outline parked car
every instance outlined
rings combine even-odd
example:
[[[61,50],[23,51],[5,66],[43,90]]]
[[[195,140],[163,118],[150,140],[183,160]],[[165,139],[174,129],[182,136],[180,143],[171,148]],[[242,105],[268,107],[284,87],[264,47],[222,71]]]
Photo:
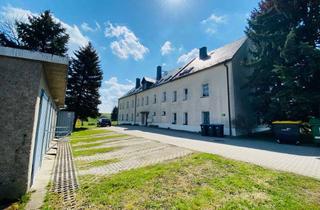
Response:
[[[97,127],[104,127],[111,126],[111,122],[110,119],[104,118],[100,118],[97,123]]]

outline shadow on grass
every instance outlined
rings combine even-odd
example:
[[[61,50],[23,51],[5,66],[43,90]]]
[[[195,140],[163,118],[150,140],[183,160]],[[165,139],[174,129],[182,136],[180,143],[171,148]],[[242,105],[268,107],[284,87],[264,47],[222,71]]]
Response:
[[[86,127],[81,127],[79,128],[74,128],[73,132],[77,132],[82,131],[90,129]]]

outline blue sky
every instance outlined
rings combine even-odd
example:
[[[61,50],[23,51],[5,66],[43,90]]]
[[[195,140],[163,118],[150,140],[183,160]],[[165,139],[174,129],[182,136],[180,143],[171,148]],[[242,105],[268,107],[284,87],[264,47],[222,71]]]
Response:
[[[67,0],[62,1],[54,0],[28,0],[0,0],[0,20],[11,21],[16,18],[24,21],[29,14],[38,14],[44,10],[51,9],[57,21],[61,22],[70,35],[69,54],[74,50],[90,41],[96,49],[100,57],[102,69],[104,73],[104,79],[101,90],[102,105],[100,107],[100,112],[110,112],[112,108],[117,102],[117,98],[132,88],[136,77],[150,76],[155,77],[157,65],[162,65],[165,72],[180,66],[198,53],[197,49],[205,45],[211,50],[238,39],[244,36],[244,30],[247,22],[246,20],[252,9],[257,6],[259,0],[244,0],[240,1],[228,0],[221,1],[217,0],[111,0],[107,1],[89,0],[79,0],[75,1]]]

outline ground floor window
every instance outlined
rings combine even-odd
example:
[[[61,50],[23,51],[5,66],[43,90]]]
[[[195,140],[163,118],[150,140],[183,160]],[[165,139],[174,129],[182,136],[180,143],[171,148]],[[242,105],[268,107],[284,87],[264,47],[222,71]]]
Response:
[[[188,113],[186,111],[184,114],[184,125],[188,125]]]
[[[202,123],[205,124],[210,124],[210,113],[206,111],[205,111],[203,112],[202,113]]]
[[[127,113],[126,116],[126,121],[130,120],[127,118],[129,118]]]
[[[176,124],[177,122],[177,113],[173,113],[173,119],[172,124]]]
[[[131,114],[131,121],[133,121],[134,116],[135,115]]]

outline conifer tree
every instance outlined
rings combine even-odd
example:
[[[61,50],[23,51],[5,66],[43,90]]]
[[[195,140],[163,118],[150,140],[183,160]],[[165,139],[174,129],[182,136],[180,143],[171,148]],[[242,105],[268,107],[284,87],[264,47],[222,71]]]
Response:
[[[320,5],[319,1],[305,0],[295,1],[273,0],[262,0],[257,8],[253,11],[248,21],[248,25],[246,32],[252,44],[249,65],[253,70],[253,74],[249,77],[249,81],[247,85],[252,91],[250,99],[252,105],[256,113],[265,123],[269,123],[273,120],[282,120],[286,119],[291,120],[306,120],[309,115],[319,116],[319,93],[320,95],[319,82],[319,64],[319,43]]]
[[[111,120],[113,121],[117,121],[118,117],[118,108],[119,107],[115,106],[112,111],[111,116]]]
[[[7,23],[2,23],[0,31],[0,45],[10,47],[26,49],[30,50],[43,52],[57,55],[64,56],[67,51],[67,45],[70,35],[66,34],[66,30],[60,23],[56,21],[48,9],[38,16],[29,16],[27,22],[16,21],[14,25],[11,25]]]
[[[75,52],[75,58],[72,59],[69,66],[68,80],[66,96],[66,101],[67,109],[75,112],[75,118],[74,127],[75,125],[76,119],[80,119],[82,121],[86,121],[88,117],[94,118],[99,116],[98,105],[101,104],[99,90],[103,78],[101,68],[100,70],[99,58],[96,52],[90,43],[86,46],[81,48]]]

